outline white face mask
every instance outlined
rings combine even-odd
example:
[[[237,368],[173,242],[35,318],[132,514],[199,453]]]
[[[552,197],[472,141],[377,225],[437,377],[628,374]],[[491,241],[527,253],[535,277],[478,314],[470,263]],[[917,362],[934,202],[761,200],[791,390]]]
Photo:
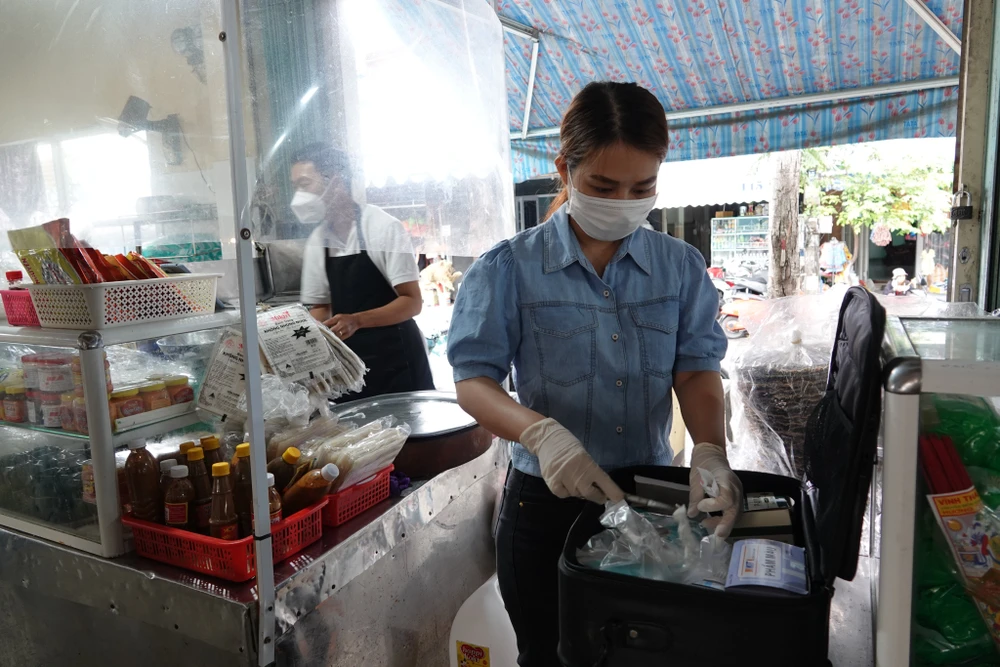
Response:
[[[298,190],[291,201],[290,206],[293,212],[302,224],[314,224],[322,222],[325,218],[326,212],[326,207],[324,202],[321,197],[309,192]]]
[[[615,241],[625,238],[643,225],[656,200],[656,195],[646,198],[629,200],[600,198],[583,194],[573,186],[571,175],[569,179],[568,213],[589,237],[602,241]]]

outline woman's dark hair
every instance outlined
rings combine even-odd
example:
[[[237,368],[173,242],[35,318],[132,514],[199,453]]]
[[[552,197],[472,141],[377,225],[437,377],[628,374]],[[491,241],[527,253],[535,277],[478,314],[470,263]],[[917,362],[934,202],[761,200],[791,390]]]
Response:
[[[587,85],[575,96],[563,118],[560,129],[560,154],[566,161],[568,168],[572,170],[597,152],[619,142],[631,147],[657,156],[661,161],[666,157],[669,138],[664,108],[651,92],[635,83],[593,82]],[[547,212],[547,219],[569,198],[565,184]]]
[[[350,161],[346,153],[325,144],[318,142],[306,145],[293,154],[291,164],[311,162],[319,173],[327,178],[339,177],[347,184],[351,183],[351,172]]]

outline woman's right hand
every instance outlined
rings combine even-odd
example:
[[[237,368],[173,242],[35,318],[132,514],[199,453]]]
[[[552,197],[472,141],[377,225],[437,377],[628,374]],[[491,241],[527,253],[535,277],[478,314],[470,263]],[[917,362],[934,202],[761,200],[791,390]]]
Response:
[[[518,441],[538,458],[543,479],[551,491],[559,498],[580,497],[602,505],[607,501],[618,502],[624,499],[624,493],[598,465],[575,436],[553,419],[547,418],[526,427]]]

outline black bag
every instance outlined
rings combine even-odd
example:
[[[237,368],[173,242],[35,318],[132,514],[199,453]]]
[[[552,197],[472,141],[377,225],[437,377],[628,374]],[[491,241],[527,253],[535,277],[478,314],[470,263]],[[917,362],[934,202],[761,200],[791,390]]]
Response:
[[[827,664],[829,618],[834,578],[853,579],[856,571],[863,518],[873,468],[881,410],[881,375],[880,352],[885,326],[885,311],[871,294],[860,288],[851,288],[842,304],[825,396],[812,413],[807,426],[806,481],[766,473],[738,472],[745,492],[774,492],[797,500],[792,513],[795,544],[805,547],[810,591],[805,595],[775,595],[750,589],[727,591],[647,580],[581,566],[575,552],[602,529],[599,520],[604,508],[589,503],[570,530],[559,565],[560,629],[559,659],[564,667],[682,667],[767,665],[771,667],[807,667]],[[635,492],[635,474],[687,485],[689,469],[669,467],[639,467],[617,471],[612,475],[626,492]]]

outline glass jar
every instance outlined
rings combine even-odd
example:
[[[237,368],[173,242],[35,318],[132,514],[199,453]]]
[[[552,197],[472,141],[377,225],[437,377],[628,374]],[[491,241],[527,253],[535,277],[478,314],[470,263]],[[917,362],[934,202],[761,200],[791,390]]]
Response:
[[[193,401],[193,390],[189,385],[189,377],[182,375],[166,376],[163,381],[170,396],[171,402],[174,405]]]
[[[130,387],[113,391],[111,395],[110,401],[112,420],[136,415],[144,412],[144,404],[137,387]]]
[[[37,388],[42,392],[60,394],[73,389],[72,363],[72,356],[60,354],[47,354],[39,356],[35,364],[38,380]]]
[[[73,392],[69,392],[61,394],[60,415],[61,426],[64,431],[76,432],[73,401],[75,396]]]
[[[58,429],[62,429],[61,410],[62,401],[60,392],[39,392],[40,414],[40,425],[46,428]]]
[[[13,423],[21,423],[25,422],[27,417],[26,410],[26,391],[24,386],[19,384],[11,384],[6,387],[5,395],[3,400],[4,416],[5,421]]]
[[[139,394],[143,403],[144,411],[148,412],[171,406],[171,398],[164,382],[160,381],[156,381],[139,386]]]
[[[71,364],[71,375],[74,389],[84,387],[83,382],[81,358],[77,355],[72,357]],[[113,387],[111,379],[110,366],[107,357],[107,351],[102,351],[104,358],[105,375],[107,390],[109,394],[113,391]]]
[[[88,426],[87,413],[84,391],[82,387],[75,389],[73,401],[73,410],[74,424],[77,432],[84,434],[89,434]]]

